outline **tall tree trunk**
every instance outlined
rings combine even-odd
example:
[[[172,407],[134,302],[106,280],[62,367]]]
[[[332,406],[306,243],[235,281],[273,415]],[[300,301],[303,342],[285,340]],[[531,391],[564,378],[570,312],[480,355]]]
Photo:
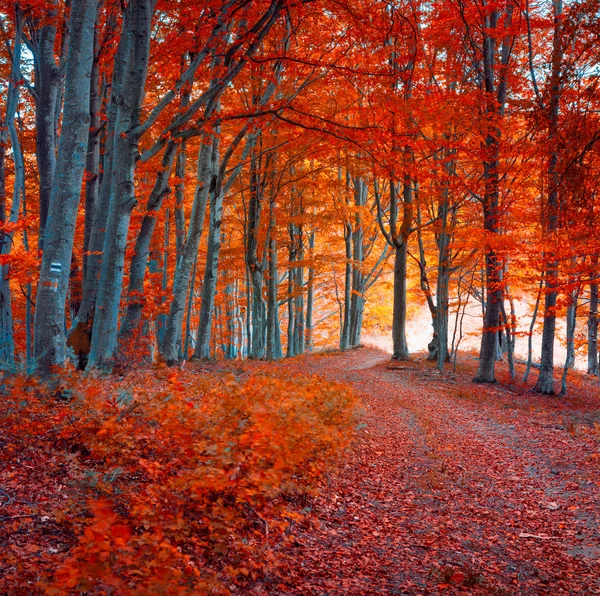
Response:
[[[406,339],[406,318],[407,296],[407,280],[406,276],[407,256],[407,245],[405,241],[395,248],[394,275],[393,302],[393,317],[392,328],[393,350],[392,358],[395,360],[409,360],[410,356]]]
[[[567,394],[567,381],[568,371],[574,367],[575,359],[575,340],[576,322],[579,293],[579,288],[576,288],[571,294],[566,317],[567,326],[566,347],[566,355],[561,382],[561,390],[560,395],[563,396]]]
[[[185,176],[187,157],[187,146],[184,141],[180,147],[176,163],[176,174],[177,182],[175,188],[175,216],[176,238],[176,262],[179,262],[182,253],[185,240],[185,215],[184,211],[185,189]]]
[[[545,208],[546,221],[545,230],[546,238],[554,243],[554,236],[558,227],[559,195],[560,180],[558,170],[558,136],[562,62],[563,58],[562,41],[562,0],[553,0],[554,10],[554,34],[552,58],[552,66],[550,78],[550,94],[548,110],[548,145],[550,152],[548,163],[548,196]],[[558,288],[558,262],[552,249],[545,256],[548,263],[546,273],[546,288],[542,342],[541,365],[535,388],[536,392],[547,395],[554,395],[554,352],[556,317],[556,308]]]
[[[144,285],[151,243],[157,220],[157,213],[160,209],[164,199],[170,192],[168,185],[169,178],[177,150],[177,145],[173,143],[168,143],[164,153],[160,169],[146,207],[146,212],[143,218],[140,230],[137,236],[129,274],[128,301],[126,311],[121,324],[120,336],[124,341],[134,335],[140,323],[144,301]]]
[[[184,340],[183,359],[187,361],[189,358],[189,351],[191,340],[191,323],[192,311],[194,307],[195,289],[195,285],[197,273],[197,261],[195,261],[193,265],[192,275],[188,299]]]
[[[315,279],[315,272],[313,264],[314,259],[315,237],[314,229],[309,236],[309,251],[310,265],[308,274],[307,291],[306,320],[306,348],[309,353],[313,351],[314,342],[313,337],[313,322]],[[357,331],[358,342],[360,340],[360,327]]]
[[[264,281],[263,260],[258,255],[259,237],[259,228],[261,220],[264,184],[260,171],[262,163],[260,157],[253,153],[250,165],[250,196],[248,210],[246,241],[246,263],[250,278],[252,301],[252,338],[249,356],[253,358],[261,359],[266,356],[266,309],[263,294]]]
[[[94,318],[88,368],[112,368],[117,346],[118,319],[125,262],[125,256],[131,213],[136,204],[134,180],[134,170],[138,152],[139,134],[136,130],[139,124],[140,110],[144,94],[151,38],[151,23],[154,10],[154,0],[132,0],[127,6],[124,17],[123,35],[132,38],[127,53],[117,119],[118,126],[115,130],[113,154],[113,188],[106,225],[110,233],[104,236],[103,254],[95,314]]]
[[[208,133],[203,137],[199,151],[198,158],[196,191],[185,243],[181,256],[176,268],[173,286],[173,294],[163,344],[160,348],[162,358],[169,364],[175,364],[178,359],[180,339],[187,295],[190,284],[191,272],[196,261],[203,230],[209,193],[214,172],[213,155],[215,155],[218,147],[218,137]]]
[[[271,214],[270,231],[268,249],[268,269],[267,306],[267,339],[266,356],[268,360],[274,360],[282,357],[278,350],[277,335],[279,324],[278,282],[277,253],[277,240],[275,235],[276,223],[275,215],[274,196],[272,196],[271,205]]]
[[[587,325],[588,329],[587,348],[588,359],[587,372],[590,375],[599,376],[598,345],[598,313],[599,291],[598,276],[595,270],[598,264],[598,256],[593,259],[594,269],[590,283],[590,290],[589,313]]]
[[[219,269],[219,258],[222,240],[221,235],[221,228],[223,213],[223,196],[219,188],[211,195],[210,224],[208,236],[208,248],[202,292],[202,299],[196,347],[193,358],[206,359],[210,358],[211,334],[216,291]]]
[[[450,360],[448,349],[449,311],[450,254],[449,246],[450,242],[450,235],[448,231],[449,190],[446,184],[443,190],[438,214],[441,227],[437,238],[438,250],[438,263],[436,297],[436,313],[435,320],[437,328],[437,368],[440,372],[444,372],[444,364]]]
[[[56,20],[58,17],[56,0],[52,0],[50,4],[46,22],[41,28],[37,36],[31,35],[33,41],[29,43],[34,59],[36,109],[35,113],[36,145],[36,156],[39,180],[39,210],[40,218],[38,243],[40,250],[43,246],[51,194],[54,183],[57,158],[57,124],[60,117],[63,76],[56,62],[55,53],[55,45],[57,34]]]
[[[114,65],[110,89],[110,97],[107,113],[107,121],[104,151],[101,157],[102,164],[101,169],[102,174],[98,194],[95,203],[94,213],[88,241],[88,253],[86,259],[86,274],[84,279],[82,299],[79,310],[71,325],[68,336],[69,344],[76,347],[76,352],[89,354],[94,316],[99,285],[107,220],[114,188],[113,163],[116,129],[118,124],[117,120],[126,63],[131,39],[129,35],[122,34],[119,43],[114,61]]]
[[[35,340],[34,350],[39,373],[46,376],[54,366],[64,364],[66,355],[65,320],[65,304],[68,287],[76,221],[86,156],[89,125],[89,100],[97,0],[73,0],[70,25],[70,37],[66,69],[63,121],[46,230],[35,314]]]
[[[511,29],[514,6],[513,2],[507,2],[502,19],[499,10],[495,9],[485,16],[483,24],[485,28],[482,59],[483,89],[485,93],[485,114],[488,119],[488,129],[485,139],[485,158],[483,164],[484,190],[483,203],[483,227],[487,238],[485,250],[485,307],[478,370],[474,382],[483,383],[495,383],[496,343],[500,320],[501,303],[503,296],[501,279],[502,261],[495,248],[495,238],[501,233],[500,222],[500,174],[499,176],[501,128],[497,125],[504,115],[506,101],[508,68],[513,45],[513,33]],[[503,28],[502,45],[498,53],[497,46],[499,23]]]
[[[533,353],[533,335],[537,318],[544,283],[543,278],[539,281],[539,285],[531,321],[528,334],[528,353],[526,365],[526,369],[523,376],[522,381],[523,384],[527,383],[532,365]]]
[[[18,4],[15,8],[15,37],[12,52],[12,60],[11,71],[6,100],[6,114],[4,120],[4,126],[0,127],[1,162],[0,179],[0,223],[4,224],[6,220],[6,200],[5,153],[9,137],[12,151],[14,170],[13,195],[9,222],[15,224],[19,219],[21,199],[24,190],[24,161],[15,121],[20,94],[20,67],[22,47],[23,21],[23,14]],[[15,353],[9,264],[2,264],[0,268],[0,370],[9,370],[15,367]],[[4,256],[11,252],[13,243],[14,232],[3,232],[1,240],[0,254]]]
[[[350,346],[350,324],[351,308],[352,286],[352,273],[353,269],[352,262],[352,245],[353,247],[352,236],[353,231],[351,223],[347,222],[344,227],[345,253],[344,297],[343,308],[343,319],[340,337],[340,350],[347,350]]]
[[[94,43],[94,56],[90,84],[90,122],[85,170],[86,174],[85,187],[85,209],[83,255],[82,261],[83,269],[83,283],[85,283],[88,267],[87,263],[90,239],[98,197],[100,182],[100,144],[102,99],[100,88],[100,75],[98,30],[95,30]]]

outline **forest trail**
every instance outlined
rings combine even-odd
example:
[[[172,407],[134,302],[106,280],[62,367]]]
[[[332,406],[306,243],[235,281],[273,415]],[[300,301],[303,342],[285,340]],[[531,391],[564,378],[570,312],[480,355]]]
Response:
[[[331,379],[352,384],[364,401],[366,412],[354,452],[321,492],[305,522],[294,529],[295,542],[287,594],[317,595],[426,594],[600,594],[600,464],[598,453],[597,411],[590,414],[574,410],[572,402],[509,392],[504,388],[471,385],[472,374],[468,371],[442,376],[424,360],[392,364],[388,355],[374,349],[364,348],[347,353],[303,359],[303,367]]]

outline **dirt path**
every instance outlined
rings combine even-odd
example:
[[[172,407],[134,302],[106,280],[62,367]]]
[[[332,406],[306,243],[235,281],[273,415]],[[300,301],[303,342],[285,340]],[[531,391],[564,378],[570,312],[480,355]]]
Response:
[[[376,594],[600,594],[600,467],[597,430],[575,429],[556,423],[557,414],[536,406],[536,399],[507,394],[502,389],[473,386],[467,373],[443,379],[424,362],[408,363],[391,370],[387,355],[375,350],[361,349],[348,354],[319,357],[306,361],[314,372],[352,384],[363,398],[367,410],[354,455],[316,501],[308,523],[295,531],[297,538],[288,591],[276,593],[328,596],[347,594],[365,595]]]

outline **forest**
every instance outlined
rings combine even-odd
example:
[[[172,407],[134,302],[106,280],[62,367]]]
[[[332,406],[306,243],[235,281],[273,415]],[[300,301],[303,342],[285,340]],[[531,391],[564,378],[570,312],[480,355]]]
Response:
[[[600,594],[600,356],[598,351],[600,252],[600,0],[0,0],[0,594]]]

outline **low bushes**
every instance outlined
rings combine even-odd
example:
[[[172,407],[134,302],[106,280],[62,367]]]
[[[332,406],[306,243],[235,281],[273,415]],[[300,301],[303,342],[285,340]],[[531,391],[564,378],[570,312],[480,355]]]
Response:
[[[278,562],[286,540],[293,540],[290,524],[300,519],[307,500],[350,440],[356,421],[356,400],[348,388],[306,375],[289,378],[284,368],[270,369],[257,365],[256,370],[237,377],[230,373],[219,375],[190,371],[173,374],[170,370],[131,374],[116,384],[112,379],[75,379],[68,384],[74,398],[67,404],[44,398],[41,389],[16,382],[2,398],[0,421],[3,436],[13,454],[23,449],[38,451],[38,459],[51,458],[54,467],[57,459],[68,477],[48,481],[65,483],[68,497],[60,501],[51,499],[53,510],[45,514],[66,525],[73,538],[69,552],[54,558],[55,570],[42,563],[36,588],[49,594],[89,593],[98,594],[170,594],[231,593],[257,582],[277,582]]]

